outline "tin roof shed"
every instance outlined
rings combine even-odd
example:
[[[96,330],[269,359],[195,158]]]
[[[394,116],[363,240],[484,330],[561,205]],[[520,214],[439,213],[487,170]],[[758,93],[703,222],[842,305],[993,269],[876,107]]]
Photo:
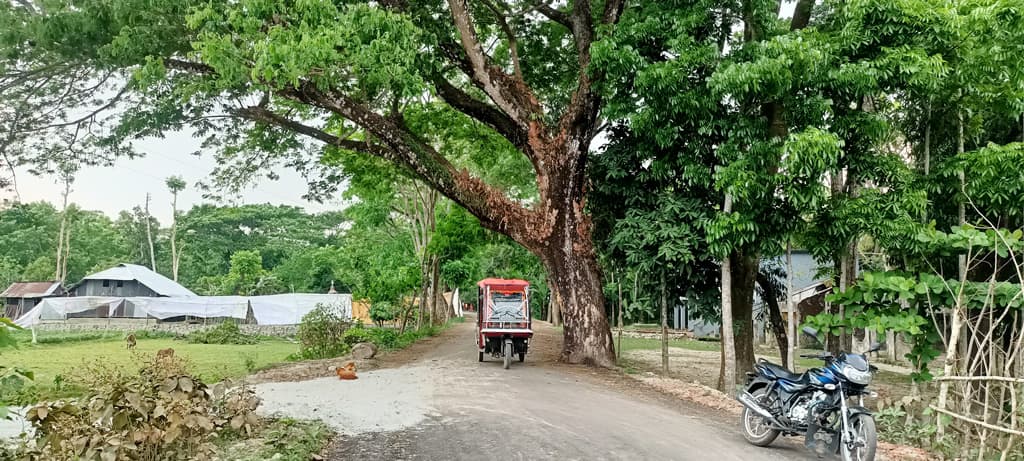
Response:
[[[0,294],[0,298],[39,298],[62,295],[63,291],[61,284],[55,281],[45,281],[43,282],[17,282],[13,283],[5,290]]]

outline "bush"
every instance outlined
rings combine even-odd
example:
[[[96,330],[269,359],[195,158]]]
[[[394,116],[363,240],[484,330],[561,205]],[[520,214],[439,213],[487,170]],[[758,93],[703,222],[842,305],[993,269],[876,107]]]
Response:
[[[0,420],[5,419],[9,413],[6,404],[20,404],[26,402],[34,402],[37,400],[30,400],[36,397],[35,386],[30,386],[29,382],[35,379],[31,371],[16,368],[6,367],[0,364]]]
[[[350,349],[348,344],[343,341],[344,336],[351,324],[341,317],[333,307],[324,305],[319,305],[303,317],[298,330],[298,338],[301,344],[299,356],[304,359],[316,359],[336,357],[347,353]]]
[[[228,320],[213,328],[193,332],[187,335],[188,342],[196,344],[226,344],[245,345],[258,344],[258,339],[256,336],[243,334],[235,322]]]
[[[391,303],[380,301],[372,304],[369,313],[371,319],[376,323],[378,327],[382,327],[384,322],[395,320],[396,314],[397,313],[395,308]]]
[[[166,460],[211,459],[214,449],[212,441],[220,433],[236,433],[249,437],[261,422],[254,413],[260,400],[250,388],[238,387],[229,390],[225,382],[210,388],[187,372],[183,360],[172,357],[155,357],[136,373],[125,373],[122,367],[97,362],[85,365],[76,378],[89,393],[84,398],[44,403],[30,409],[25,417],[35,428],[34,438],[26,442],[20,449],[19,458],[32,460]]]
[[[382,348],[397,348],[402,336],[392,329],[382,328],[367,328],[360,326],[356,326],[346,331],[342,339],[346,345],[351,346],[363,342],[371,342]]]
[[[360,325],[358,325],[346,330],[342,336],[342,340],[346,345],[351,346],[363,342],[374,342],[374,335],[373,331],[377,329],[365,328]]]

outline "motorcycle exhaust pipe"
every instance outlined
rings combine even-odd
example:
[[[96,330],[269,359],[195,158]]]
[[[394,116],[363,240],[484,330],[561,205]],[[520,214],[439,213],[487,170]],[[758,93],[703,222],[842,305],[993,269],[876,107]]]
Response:
[[[759,404],[753,396],[748,392],[742,392],[737,396],[737,400],[745,406],[759,415],[776,424],[776,418],[771,412]]]

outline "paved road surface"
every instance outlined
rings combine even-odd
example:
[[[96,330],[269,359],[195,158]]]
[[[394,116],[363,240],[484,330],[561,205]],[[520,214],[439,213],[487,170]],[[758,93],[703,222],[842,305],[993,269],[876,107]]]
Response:
[[[332,448],[330,460],[476,460],[487,459],[532,460],[552,459],[567,460],[795,460],[816,459],[792,442],[778,441],[772,449],[749,446],[738,432],[734,418],[715,415],[712,411],[672,400],[629,384],[629,378],[615,380],[611,373],[537,361],[516,362],[506,371],[496,359],[479,363],[474,345],[474,325],[470,322],[454,326],[401,368],[412,370],[422,386],[429,387],[426,399],[433,410],[415,425],[398,430],[345,435]]]

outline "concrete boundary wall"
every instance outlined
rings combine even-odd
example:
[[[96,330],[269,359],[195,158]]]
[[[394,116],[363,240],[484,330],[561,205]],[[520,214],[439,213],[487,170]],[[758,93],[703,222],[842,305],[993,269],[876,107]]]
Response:
[[[141,330],[169,332],[184,335],[196,331],[215,327],[220,322],[199,323],[195,324],[180,322],[157,322],[151,319],[113,319],[81,319],[45,322],[35,325],[35,331],[40,332],[91,332],[114,331],[136,331]],[[297,334],[298,325],[271,325],[239,324],[239,329],[246,334],[283,337],[291,337]]]

